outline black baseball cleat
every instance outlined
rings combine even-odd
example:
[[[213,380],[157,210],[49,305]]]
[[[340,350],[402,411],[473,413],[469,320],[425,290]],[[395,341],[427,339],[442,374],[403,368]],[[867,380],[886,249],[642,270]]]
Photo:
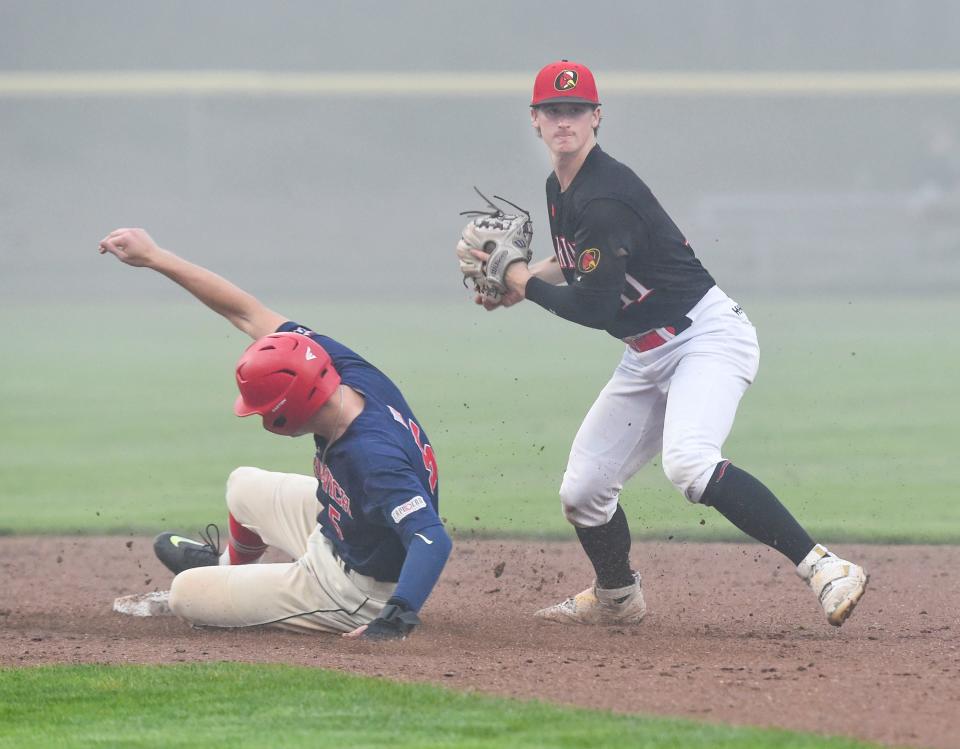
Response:
[[[166,532],[159,535],[154,539],[154,550],[157,557],[167,568],[175,574],[197,567],[218,565],[221,551],[219,547],[220,537],[219,528],[214,524],[208,524],[205,530],[199,534],[203,541],[196,541],[172,532]],[[211,528],[216,536],[216,543],[212,539]]]

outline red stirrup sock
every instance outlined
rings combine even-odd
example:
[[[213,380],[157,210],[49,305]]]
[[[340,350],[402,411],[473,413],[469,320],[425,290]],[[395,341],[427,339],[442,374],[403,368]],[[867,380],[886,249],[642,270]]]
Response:
[[[230,564],[235,565],[247,564],[255,562],[263,555],[267,548],[260,536],[238,522],[230,512],[229,519],[230,538],[228,545]]]

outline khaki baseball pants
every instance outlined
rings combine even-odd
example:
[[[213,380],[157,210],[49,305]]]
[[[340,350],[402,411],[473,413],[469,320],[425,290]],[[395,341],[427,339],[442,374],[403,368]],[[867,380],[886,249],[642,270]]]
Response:
[[[345,571],[343,563],[334,555],[332,544],[322,534],[315,516],[320,506],[316,498],[317,480],[309,476],[272,472],[250,467],[239,467],[228,478],[226,496],[228,508],[236,520],[260,536],[267,545],[281,550],[293,558],[293,562],[202,567],[186,570],[175,577],[171,588],[170,605],[172,612],[196,626],[239,627],[266,625],[301,631],[347,632],[367,623],[377,616],[394,590],[395,583],[381,582],[353,571]]]

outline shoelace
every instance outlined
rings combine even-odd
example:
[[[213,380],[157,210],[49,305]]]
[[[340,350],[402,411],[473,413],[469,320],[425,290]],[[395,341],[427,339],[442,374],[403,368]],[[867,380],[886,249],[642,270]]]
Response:
[[[217,555],[221,554],[220,545],[220,532],[218,526],[215,524],[211,523],[206,526],[205,530],[199,533],[201,539],[208,545],[215,550]],[[216,535],[216,543],[214,543],[211,528],[212,528]]]

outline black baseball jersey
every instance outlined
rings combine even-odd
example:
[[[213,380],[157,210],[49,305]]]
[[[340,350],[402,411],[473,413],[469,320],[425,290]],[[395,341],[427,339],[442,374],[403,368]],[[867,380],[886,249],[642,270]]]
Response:
[[[597,145],[592,149],[567,191],[562,192],[555,172],[547,180],[546,188],[550,225],[556,258],[567,282],[567,287],[556,287],[537,278],[529,279],[525,296],[564,318],[592,327],[601,328],[620,339],[656,328],[675,325],[716,283],[694,254],[685,238],[646,185],[631,169],[609,156]]]

